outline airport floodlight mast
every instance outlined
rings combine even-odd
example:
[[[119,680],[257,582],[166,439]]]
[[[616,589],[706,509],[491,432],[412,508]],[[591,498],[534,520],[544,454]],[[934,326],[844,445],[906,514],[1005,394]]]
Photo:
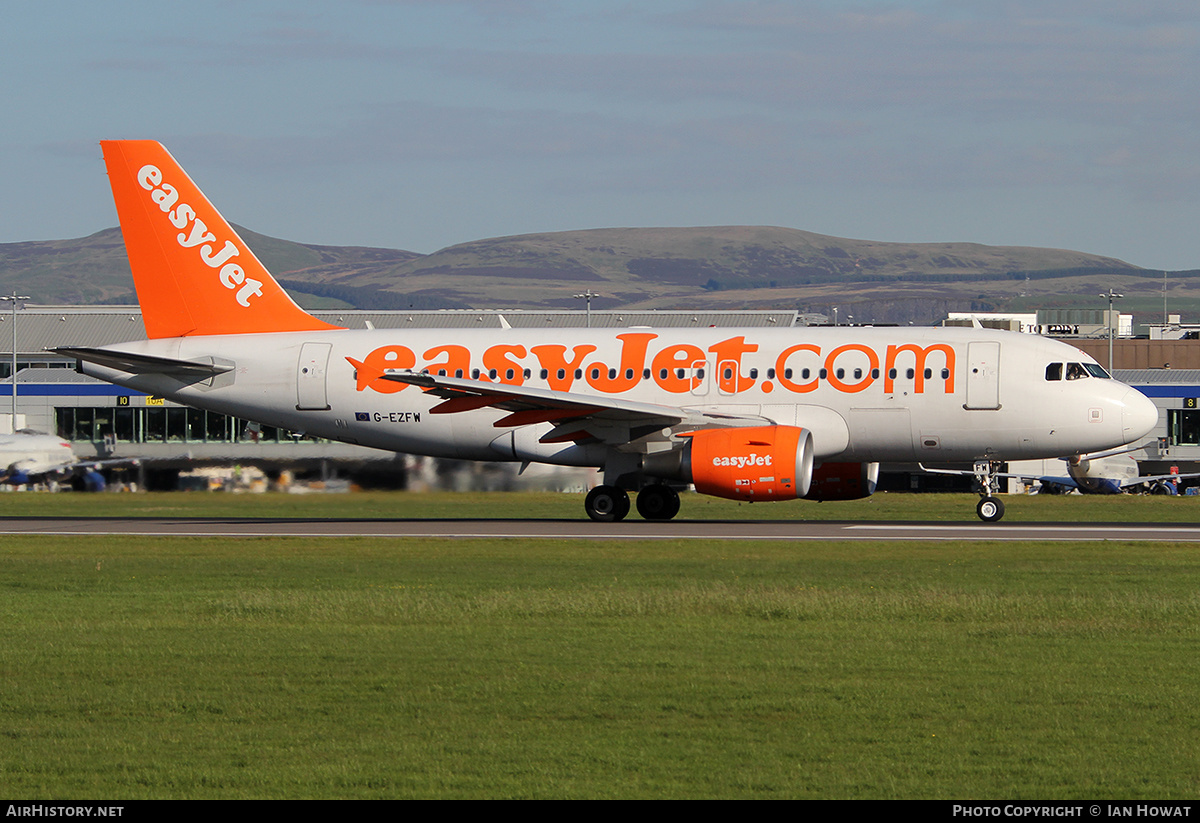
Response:
[[[591,329],[591,318],[590,311],[592,298],[601,296],[600,294],[591,292],[590,288],[583,293],[572,295],[576,299],[586,299],[586,307],[587,327]]]
[[[1108,314],[1107,318],[1108,330],[1109,353],[1108,360],[1108,370],[1111,376],[1113,369],[1113,304],[1115,299],[1123,299],[1124,295],[1116,292],[1111,288],[1105,293],[1100,293],[1099,296],[1108,298]]]
[[[10,426],[12,432],[16,432],[17,408],[17,343],[16,320],[18,304],[23,308],[23,302],[29,300],[30,296],[19,296],[15,291],[9,296],[0,296],[0,301],[6,301],[11,302],[12,314],[12,348],[11,371],[11,412],[12,416]]]

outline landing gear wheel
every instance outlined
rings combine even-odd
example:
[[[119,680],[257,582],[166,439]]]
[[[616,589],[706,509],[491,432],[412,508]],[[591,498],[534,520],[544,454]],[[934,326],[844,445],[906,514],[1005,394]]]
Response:
[[[627,493],[623,490],[612,486],[601,485],[596,487],[589,492],[585,500],[585,510],[591,520],[599,522],[614,522],[622,520],[628,513],[630,508],[630,500]]]
[[[977,514],[980,519],[986,522],[997,522],[1004,516],[1004,504],[999,498],[991,496],[986,496],[981,499],[977,506]]]
[[[670,520],[678,513],[680,506],[679,496],[673,489],[664,484],[655,484],[644,488],[638,493],[636,503],[638,512],[645,520]]]

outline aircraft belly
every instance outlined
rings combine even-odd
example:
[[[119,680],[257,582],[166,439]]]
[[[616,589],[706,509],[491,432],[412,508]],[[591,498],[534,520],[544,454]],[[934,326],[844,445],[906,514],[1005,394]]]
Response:
[[[902,407],[884,408],[850,408],[849,415],[850,446],[846,454],[847,459],[866,461],[900,461],[913,459],[913,442],[910,409]]]

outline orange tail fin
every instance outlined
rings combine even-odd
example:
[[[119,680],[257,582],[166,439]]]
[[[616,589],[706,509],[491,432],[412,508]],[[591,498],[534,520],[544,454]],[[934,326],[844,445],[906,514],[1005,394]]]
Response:
[[[315,318],[298,307],[162,145],[155,141],[101,141],[102,148],[148,336],[152,338],[248,333],[329,330],[338,328]]]

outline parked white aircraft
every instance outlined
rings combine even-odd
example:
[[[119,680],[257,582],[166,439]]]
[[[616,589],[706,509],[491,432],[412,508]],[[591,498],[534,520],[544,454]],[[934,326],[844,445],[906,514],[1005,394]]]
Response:
[[[101,490],[106,486],[103,477],[95,470],[96,462],[79,461],[68,442],[59,437],[26,429],[9,434],[0,434],[0,466],[4,467],[0,482],[16,485],[23,485],[45,479],[63,479],[70,475],[78,476],[79,487],[88,490]]]
[[[1138,462],[1126,450],[1122,452],[1075,455],[1065,460],[1066,475],[1024,475],[1017,473],[1005,474],[1001,476],[1016,477],[1026,481],[1039,481],[1043,493],[1059,493],[1077,490],[1083,494],[1120,494],[1136,487],[1143,487],[1151,493],[1172,495],[1177,493],[1176,483],[1181,480],[1200,477],[1198,473],[1172,473],[1156,475],[1141,475]]]
[[[1085,494],[1119,494],[1135,486],[1145,486],[1154,493],[1176,494],[1175,481],[1197,476],[1192,474],[1139,475],[1140,468],[1136,460],[1129,453],[1117,454],[1076,455],[1066,461],[1067,477],[1038,477],[1045,491],[1049,485],[1064,490],[1076,489]]]
[[[629,511],[629,491],[638,490],[637,509],[647,519],[670,519],[680,508],[675,487],[693,483],[699,492],[738,500],[849,499],[872,494],[880,461],[976,461],[986,474],[997,461],[1068,455],[1112,448],[1145,436],[1158,421],[1155,405],[1073,347],[1038,337],[977,329],[866,328],[547,330],[344,330],[317,320],[296,306],[165,149],[153,141],[104,141],[102,145],[149,339],[99,348],[58,348],[79,359],[81,372],[145,393],[291,430],[399,452],[479,460],[533,462],[601,468],[605,481],[588,494],[584,508],[595,521],[621,520]],[[988,521],[1002,517],[1000,499],[985,495],[977,512]],[[1085,379],[1049,379],[1069,363],[1086,365]]]

